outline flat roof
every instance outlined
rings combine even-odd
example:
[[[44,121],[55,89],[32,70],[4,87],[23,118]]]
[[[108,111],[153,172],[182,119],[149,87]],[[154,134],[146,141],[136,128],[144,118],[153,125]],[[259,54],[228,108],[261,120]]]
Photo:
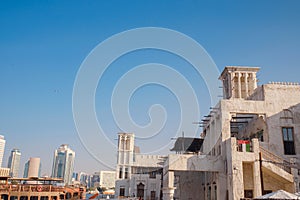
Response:
[[[220,76],[219,79],[223,79],[221,78],[228,72],[236,72],[234,71],[240,72],[238,71],[243,72],[256,72],[260,70],[260,67],[244,66],[226,66]]]

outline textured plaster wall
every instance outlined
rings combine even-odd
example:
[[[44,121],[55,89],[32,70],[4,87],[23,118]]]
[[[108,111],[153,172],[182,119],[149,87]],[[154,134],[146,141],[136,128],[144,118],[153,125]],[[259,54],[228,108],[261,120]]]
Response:
[[[263,174],[264,186],[264,190],[270,190],[274,192],[275,191],[280,190],[278,189],[283,189],[289,192],[294,193],[294,187],[292,183],[284,182],[281,180],[277,179],[273,176],[271,174],[265,173]]]
[[[254,188],[253,171],[253,167],[252,163],[243,163],[243,176],[244,186],[244,190],[253,190]]]
[[[179,171],[174,173],[175,177],[175,183],[177,184],[173,185],[177,188],[175,189],[174,198],[176,199],[204,199],[204,192],[201,179],[204,173],[202,172],[192,172],[194,171],[179,172]]]

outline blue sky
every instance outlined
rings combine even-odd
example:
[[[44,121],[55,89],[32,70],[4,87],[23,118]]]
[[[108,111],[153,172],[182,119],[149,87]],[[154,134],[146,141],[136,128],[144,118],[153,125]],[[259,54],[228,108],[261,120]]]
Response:
[[[42,157],[43,173],[49,174],[51,170],[53,152],[60,144],[67,143],[77,152],[75,171],[85,171],[89,173],[105,168],[87,152],[77,135],[72,112],[72,97],[73,85],[80,66],[88,54],[101,42],[115,34],[134,28],[147,27],[161,27],[176,30],[192,38],[204,47],[216,64],[220,71],[227,65],[260,66],[261,70],[258,75],[261,84],[271,81],[299,82],[300,40],[300,22],[300,1],[168,1],[0,1],[0,90],[1,94],[0,109],[0,134],[5,136],[7,143],[5,151],[4,167],[7,163],[9,153],[15,146],[22,151],[21,170],[29,157]],[[123,74],[137,65],[153,62],[162,63],[173,67],[188,79],[196,92],[199,100],[201,116],[205,115],[211,105],[207,93],[207,89],[201,77],[190,66],[187,62],[170,53],[154,50],[145,50],[130,53],[118,58],[106,72],[97,88],[96,101],[97,116],[109,138],[114,143],[118,129],[113,120],[110,107],[110,99],[113,87]],[[131,114],[136,123],[145,125],[150,121],[147,113],[150,106],[158,103],[164,105],[169,117],[159,140],[162,144],[170,142],[170,137],[174,136],[179,119],[178,102],[173,94],[165,88],[157,85],[146,85],[134,93],[129,104]],[[153,143],[158,141],[141,140],[136,142],[149,152]],[[103,152],[104,156],[114,157],[117,152]],[[184,127],[184,131],[188,133],[189,127]],[[99,145],[104,141],[99,140]]]

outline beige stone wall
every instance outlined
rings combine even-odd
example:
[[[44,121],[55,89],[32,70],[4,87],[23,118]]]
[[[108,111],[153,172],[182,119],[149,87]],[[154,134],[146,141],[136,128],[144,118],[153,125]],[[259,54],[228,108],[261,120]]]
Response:
[[[277,191],[277,190],[285,188],[285,184],[281,181],[280,181],[269,174],[265,173],[263,175],[264,186],[264,190],[266,190]]]
[[[243,176],[244,186],[244,190],[254,190],[254,186],[253,173],[253,164],[251,163],[243,163]]]
[[[174,185],[176,188],[174,194],[174,198],[177,199],[204,199],[204,184],[202,185],[201,177],[202,178],[204,173],[202,172],[188,171],[183,172],[177,171],[179,172],[175,172],[175,185]]]
[[[223,83],[227,83],[227,88],[224,88],[228,93],[224,96],[229,98],[221,100],[211,111],[204,120],[206,122],[204,125],[205,139],[203,143],[203,155],[188,157],[184,155],[174,156],[169,156],[166,172],[171,169],[170,175],[164,177],[164,185],[173,187],[174,176],[173,172],[177,170],[200,171],[212,171],[217,170],[216,181],[218,188],[218,199],[226,199],[228,189],[228,199],[239,199],[244,197],[244,190],[253,190],[254,197],[260,196],[262,192],[260,171],[259,152],[259,146],[262,146],[273,153],[288,160],[295,157],[300,165],[300,85],[279,83],[273,84],[267,84],[257,88],[250,84],[246,86],[247,80],[242,78],[252,78],[248,75],[244,76],[237,75],[227,77],[222,72],[221,79]],[[236,152],[236,138],[231,138],[230,122],[233,116],[237,114],[256,114],[257,118],[248,124],[245,129],[240,131],[239,137],[243,136],[248,137],[260,130],[263,130],[264,143],[257,140],[253,140],[253,144],[254,152]],[[274,191],[280,189],[284,189],[291,192],[294,192],[293,179],[289,178],[290,174],[281,173],[279,168],[269,161],[270,168],[265,167],[263,174],[264,189]],[[284,150],[282,132],[283,126],[294,127],[294,138],[296,151],[296,155],[284,155]],[[286,118],[285,113],[286,108],[291,112],[291,118]],[[239,78],[238,85],[232,78]],[[239,87],[229,88],[232,84],[236,84]],[[234,70],[239,68],[229,68],[226,70]],[[205,194],[205,200],[207,197],[207,190]],[[255,83],[254,79],[248,79]],[[254,91],[248,88],[256,88]],[[249,91],[253,93],[245,94]],[[245,100],[242,98],[248,96]],[[176,195],[183,195],[174,193]]]
[[[9,176],[10,168],[1,168],[0,166],[0,177],[8,177]]]

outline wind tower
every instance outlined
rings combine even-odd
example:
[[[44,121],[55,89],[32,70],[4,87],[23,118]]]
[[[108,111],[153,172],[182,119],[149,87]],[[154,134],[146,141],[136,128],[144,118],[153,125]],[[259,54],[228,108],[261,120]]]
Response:
[[[225,99],[240,98],[245,99],[252,94],[257,87],[257,81],[256,74],[259,70],[261,68],[257,67],[252,67],[232,66],[226,66],[219,78],[222,81],[223,85],[223,98]]]
[[[134,160],[134,148],[135,150],[134,143],[134,134],[132,133],[119,133],[118,136],[118,155],[116,177],[118,179],[126,179],[130,178],[131,172],[131,167]]]

